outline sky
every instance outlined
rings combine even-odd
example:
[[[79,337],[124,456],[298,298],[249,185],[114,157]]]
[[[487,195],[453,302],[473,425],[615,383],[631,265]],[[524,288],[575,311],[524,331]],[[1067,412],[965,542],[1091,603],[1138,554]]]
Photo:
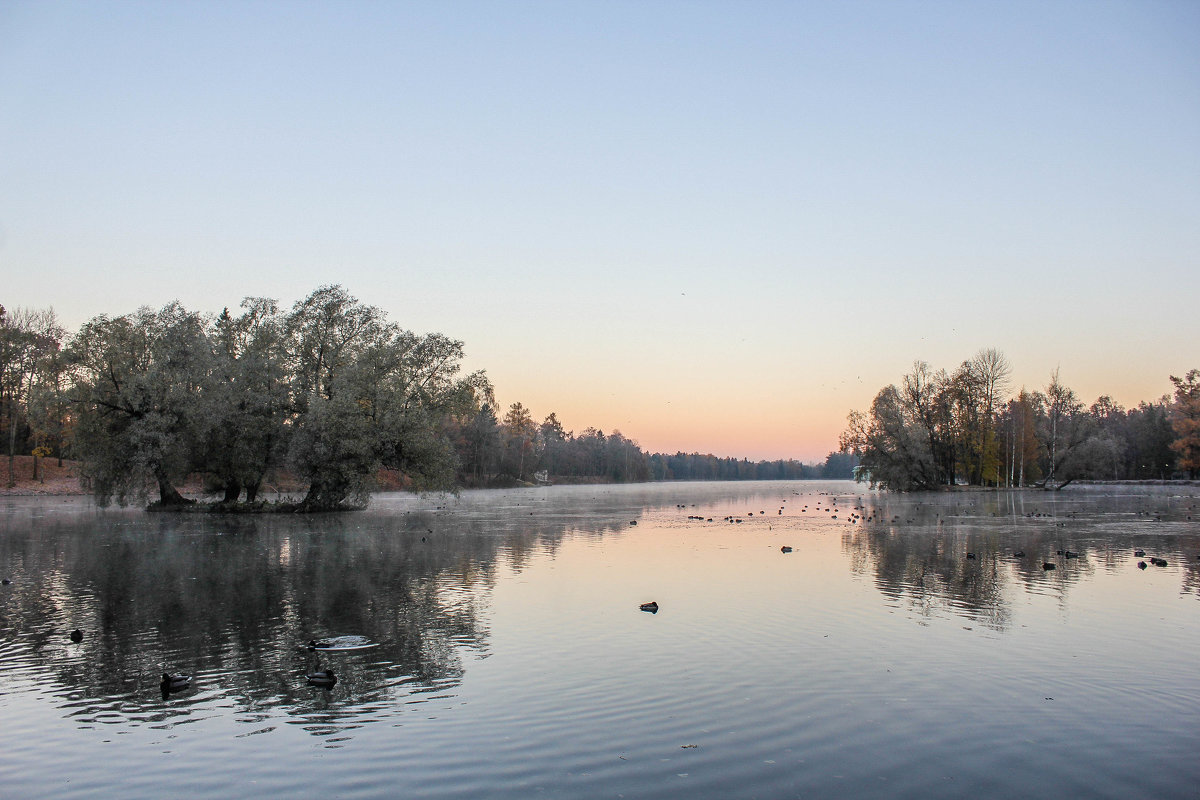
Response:
[[[847,416],[922,360],[949,371],[984,348],[998,348],[1012,364],[1012,388],[1044,388],[1053,370],[1088,403],[1105,393],[1128,407],[1170,392],[1170,378],[1200,365],[1200,2],[568,2],[6,2],[0,4],[0,305],[54,309],[70,331],[92,317],[170,303],[214,313],[249,296],[273,297],[285,307],[332,282],[416,333],[440,332],[465,342],[467,369],[486,369],[502,407],[519,400],[539,419],[554,411],[568,430],[619,430],[647,450],[818,461],[835,448]]]

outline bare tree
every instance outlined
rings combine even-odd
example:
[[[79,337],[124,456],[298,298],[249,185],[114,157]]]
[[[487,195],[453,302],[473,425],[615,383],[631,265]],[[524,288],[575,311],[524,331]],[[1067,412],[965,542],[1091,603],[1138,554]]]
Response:
[[[995,417],[1002,402],[1001,397],[1007,391],[1011,367],[1005,356],[994,347],[980,350],[969,363],[978,391],[977,399],[979,404],[975,445],[980,457],[980,479],[984,479],[983,471],[989,466],[993,467],[995,483],[1000,484],[1000,465],[995,438]]]
[[[1063,465],[1073,449],[1084,440],[1083,433],[1079,418],[1083,408],[1083,402],[1079,401],[1074,391],[1060,382],[1058,368],[1055,368],[1046,390],[1046,443],[1048,454],[1048,468],[1042,485],[1048,487],[1058,478]],[[1062,482],[1058,488],[1066,485]]]

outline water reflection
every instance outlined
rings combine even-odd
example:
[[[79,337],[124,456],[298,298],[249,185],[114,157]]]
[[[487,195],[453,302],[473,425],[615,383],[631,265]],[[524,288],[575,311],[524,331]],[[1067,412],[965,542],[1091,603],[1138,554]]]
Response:
[[[569,522],[533,518],[503,521],[468,508],[454,514],[423,510],[406,513],[343,514],[314,517],[213,517],[97,511],[77,501],[74,509],[34,510],[23,525],[9,512],[0,545],[0,561],[12,582],[0,596],[1,662],[9,673],[5,694],[30,689],[52,696],[66,714],[83,727],[110,724],[175,725],[216,703],[246,722],[266,721],[283,708],[294,723],[322,736],[355,728],[363,715],[392,713],[455,689],[462,678],[464,655],[487,656],[488,631],[479,613],[494,582],[498,553],[506,553],[518,566],[531,552],[553,550]],[[304,646],[310,639],[351,634],[365,637],[377,647],[347,652],[313,651]],[[193,674],[191,685],[163,696],[160,685],[163,672]],[[335,668],[339,679],[331,689],[311,687],[304,678],[307,672]],[[85,632],[79,644],[67,637],[74,627]]]
[[[11,796],[162,796],[165,786],[188,785],[190,795],[217,798],[233,794],[464,797],[696,796],[1012,797],[1045,794],[1045,786],[1073,786],[1079,795],[1192,796],[1196,785],[1194,721],[1198,528],[1193,499],[1155,492],[1109,498],[1093,492],[878,495],[847,484],[699,485],[470,492],[458,498],[380,497],[368,512],[326,517],[223,518],[96,510],[84,502],[0,501],[0,595],[0,709],[9,770],[0,765],[0,782]],[[307,649],[309,640],[352,636],[372,647],[340,652]],[[162,697],[162,672],[192,674],[189,687]],[[1133,553],[1139,546],[1170,565],[1139,571]],[[309,685],[305,675],[330,668],[339,678],[330,688]],[[651,599],[662,604],[658,615],[638,610]]]
[[[889,600],[927,619],[947,609],[1000,632],[1010,627],[1017,590],[1039,594],[1054,593],[1065,605],[1070,589],[1101,571],[1136,569],[1138,550],[1163,558],[1181,574],[1181,593],[1200,594],[1200,515],[1195,518],[1196,497],[1165,492],[1082,488],[1073,493],[977,492],[957,494],[875,495],[858,504],[865,521],[843,535],[843,547],[856,574],[872,574],[878,589]]]
[[[705,547],[720,547],[714,536],[751,537],[765,525],[797,533],[835,532],[854,574],[871,580],[886,604],[904,609],[921,623],[949,613],[996,632],[1009,631],[1023,594],[1049,595],[1065,606],[1072,591],[1101,573],[1136,569],[1135,548],[1167,559],[1183,593],[1200,597],[1200,539],[1196,498],[1149,490],[1116,495],[1086,490],[1058,493],[979,492],[931,495],[883,495],[854,489],[829,495],[782,487],[688,485],[663,487],[555,487],[554,491],[478,492],[444,500],[381,497],[368,512],[325,516],[219,517],[95,509],[85,501],[16,503],[1,509],[0,563],[11,584],[0,589],[0,663],[7,677],[0,694],[47,697],[78,726],[175,726],[223,714],[250,728],[243,737],[291,724],[334,743],[371,721],[391,720],[454,695],[464,678],[466,660],[490,656],[489,603],[500,572],[517,575],[540,558],[553,558],[566,535],[600,538],[678,524],[699,505],[709,517],[724,509],[773,510],[750,525],[703,526]],[[375,647],[345,652],[313,651],[304,646],[311,638],[362,636]],[[159,683],[164,672],[193,675],[191,686],[163,697]],[[308,685],[305,675],[322,669],[335,669],[339,680],[330,689]],[[74,627],[85,632],[79,644],[67,638]]]

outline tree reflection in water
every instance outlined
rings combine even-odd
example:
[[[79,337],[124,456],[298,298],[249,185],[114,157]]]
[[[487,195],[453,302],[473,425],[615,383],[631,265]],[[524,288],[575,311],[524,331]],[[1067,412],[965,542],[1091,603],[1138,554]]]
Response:
[[[630,519],[672,508],[671,523],[697,503],[715,508],[750,508],[735,487],[682,486],[605,490],[557,486],[555,492],[479,493],[438,506],[394,499],[364,512],[318,516],[155,515],[114,509],[98,511],[84,501],[39,501],[5,507],[0,562],[13,583],[0,591],[0,663],[7,693],[51,697],[62,715],[87,728],[111,724],[164,726],[229,714],[252,735],[288,723],[332,741],[370,720],[391,719],[457,693],[469,660],[489,655],[488,605],[496,583],[555,553],[566,531],[573,537],[628,535]],[[995,631],[1009,630],[1024,594],[1045,596],[1064,606],[1074,586],[1102,571],[1136,570],[1135,546],[1168,559],[1184,593],[1198,594],[1196,500],[1144,491],[1126,496],[1078,490],[1064,493],[974,492],[909,495],[846,492],[838,496],[839,514],[793,509],[773,516],[793,536],[838,534],[854,574],[869,578],[890,604],[910,609],[918,622],[950,614]],[[349,634],[367,637],[377,647],[346,653],[312,652],[304,646],[310,639]],[[724,536],[743,541],[762,533],[760,528],[689,530],[698,547],[720,547]],[[159,683],[163,671],[195,675],[191,688],[162,699]],[[304,674],[332,667],[339,679],[330,689],[308,686]],[[87,634],[79,644],[66,635],[77,626]],[[1056,550],[1078,551],[1079,558],[1058,557]],[[1043,560],[1057,563],[1057,570],[1043,571]]]
[[[1197,593],[1200,588],[1200,562],[1192,551],[1200,547],[1190,515],[1194,498],[1144,491],[1124,493],[1082,488],[1071,493],[993,491],[873,496],[862,513],[870,520],[843,535],[843,547],[856,574],[874,573],[875,584],[884,596],[913,610],[922,620],[944,612],[958,614],[1000,632],[1012,624],[1012,607],[1018,591],[1056,595],[1065,606],[1070,588],[1100,570],[1129,568],[1131,554],[1136,547],[1171,554],[1183,565],[1181,592]],[[1044,570],[1043,563],[1054,563],[1056,570]]]
[[[487,655],[488,635],[479,611],[494,583],[498,552],[519,563],[525,553],[556,548],[568,522],[532,518],[498,529],[487,520],[469,515],[438,517],[433,513],[228,516],[152,514],[87,509],[33,517],[28,528],[12,526],[0,540],[0,558],[15,579],[0,598],[0,625],[11,648],[1,659],[43,683],[50,672],[66,713],[85,726],[109,721],[163,723],[220,694],[244,723],[276,717],[281,709],[318,734],[351,709],[361,712],[386,703],[392,708],[452,689],[462,680],[464,654]],[[303,646],[313,637],[360,634],[378,646],[348,653],[312,652]],[[163,700],[158,686],[164,670],[195,675],[193,687]],[[339,681],[330,691],[306,685],[304,672],[335,666]],[[69,642],[66,632],[78,626],[88,633],[82,643]]]

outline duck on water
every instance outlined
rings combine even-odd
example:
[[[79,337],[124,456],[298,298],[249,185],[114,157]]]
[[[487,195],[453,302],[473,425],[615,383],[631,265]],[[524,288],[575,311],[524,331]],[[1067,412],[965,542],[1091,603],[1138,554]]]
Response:
[[[164,672],[160,682],[160,688],[163,695],[164,699],[172,693],[182,691],[189,688],[191,683],[192,677],[188,675],[176,674],[172,674]]]
[[[307,674],[306,678],[309,685],[325,688],[331,688],[337,683],[337,678],[333,670],[323,670]]]

